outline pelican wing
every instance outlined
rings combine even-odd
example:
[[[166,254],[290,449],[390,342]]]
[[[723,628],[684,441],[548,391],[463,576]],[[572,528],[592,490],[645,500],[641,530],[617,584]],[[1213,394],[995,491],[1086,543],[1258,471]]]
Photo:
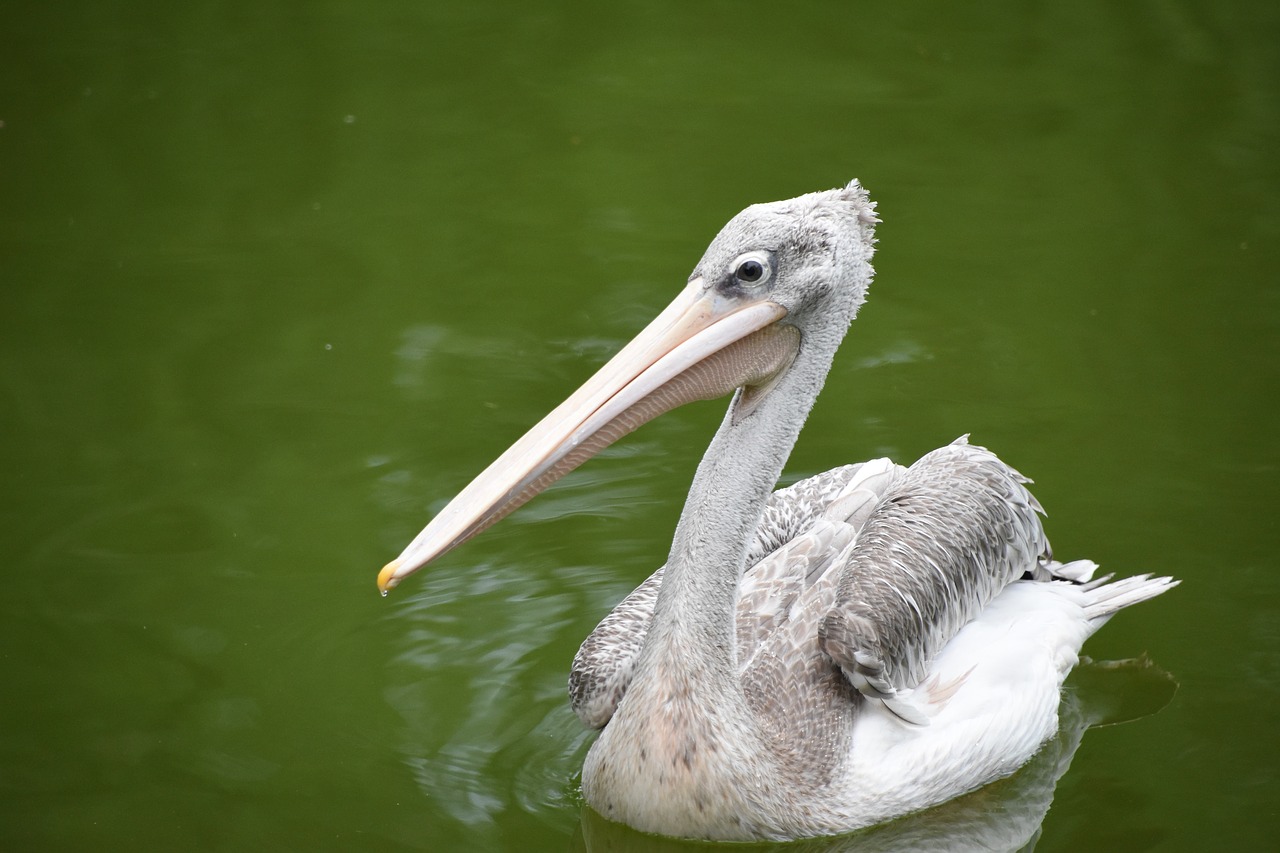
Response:
[[[1040,505],[1022,484],[1028,481],[985,448],[970,445],[965,438],[925,455],[897,478],[868,516],[839,571],[834,607],[823,618],[818,631],[820,645],[863,695],[884,701],[887,707],[913,723],[928,722],[909,700],[909,692],[928,676],[930,662],[963,626],[976,617],[1007,584],[1026,575],[1039,576],[1050,549],[1039,519]]]

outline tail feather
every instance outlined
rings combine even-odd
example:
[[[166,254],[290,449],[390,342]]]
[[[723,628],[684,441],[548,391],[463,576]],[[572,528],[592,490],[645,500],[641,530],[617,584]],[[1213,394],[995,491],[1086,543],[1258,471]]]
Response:
[[[1155,577],[1149,574],[1142,574],[1107,583],[1108,578],[1103,578],[1088,584],[1088,598],[1084,608],[1085,615],[1095,630],[1119,610],[1155,597],[1178,585],[1180,581],[1167,576]]]

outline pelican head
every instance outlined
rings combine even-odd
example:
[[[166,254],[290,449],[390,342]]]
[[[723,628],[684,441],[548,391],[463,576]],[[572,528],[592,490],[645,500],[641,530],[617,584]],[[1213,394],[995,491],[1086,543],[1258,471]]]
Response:
[[[720,397],[738,390],[730,417],[744,419],[792,365],[802,348],[813,347],[833,354],[864,299],[870,280],[875,210],[864,189],[855,180],[842,188],[749,207],[730,220],[709,246],[681,293],[658,317],[569,398],[523,436],[451,501],[377,578],[383,595],[407,576],[492,525],[609,444],[648,421],[684,403]]]

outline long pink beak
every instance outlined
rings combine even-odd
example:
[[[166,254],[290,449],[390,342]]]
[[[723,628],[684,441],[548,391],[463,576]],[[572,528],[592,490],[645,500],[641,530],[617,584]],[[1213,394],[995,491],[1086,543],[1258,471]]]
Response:
[[[684,403],[723,396],[738,388],[765,385],[791,361],[800,342],[797,329],[777,322],[788,313],[781,305],[766,299],[721,296],[696,277],[663,312],[586,383],[522,437],[457,495],[398,556],[380,571],[377,584],[384,595],[408,575],[492,525],[609,444],[653,418]]]

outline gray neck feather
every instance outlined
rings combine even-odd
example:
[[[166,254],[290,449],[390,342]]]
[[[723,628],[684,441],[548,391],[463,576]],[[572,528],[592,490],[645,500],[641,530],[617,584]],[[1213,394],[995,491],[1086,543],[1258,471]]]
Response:
[[[655,608],[654,620],[640,664],[641,670],[656,665],[668,673],[674,668],[685,670],[700,687],[735,690],[734,623],[738,584],[744,570],[745,556],[767,500],[823,384],[847,324],[847,320],[838,328],[806,333],[793,364],[750,414],[735,421],[739,393],[700,463],[679,522]]]

